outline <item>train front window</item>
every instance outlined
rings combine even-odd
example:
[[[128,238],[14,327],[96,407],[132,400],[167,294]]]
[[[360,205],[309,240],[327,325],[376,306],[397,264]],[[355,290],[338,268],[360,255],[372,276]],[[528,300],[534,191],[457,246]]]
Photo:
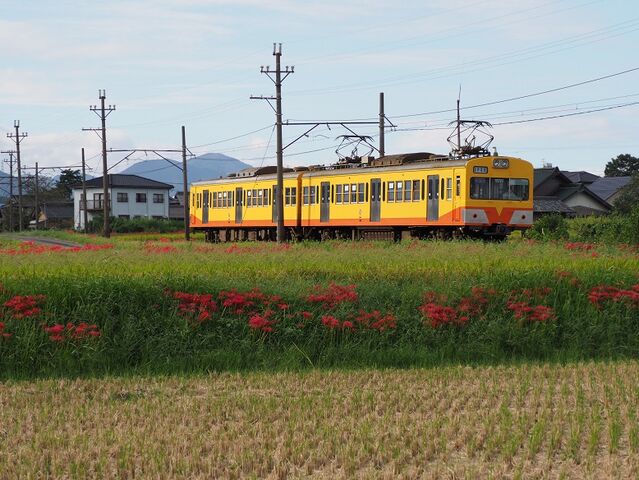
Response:
[[[528,179],[471,177],[470,198],[474,199],[524,201],[529,199],[529,183]]]
[[[490,199],[490,182],[488,178],[482,178],[475,177],[471,178],[470,199]]]

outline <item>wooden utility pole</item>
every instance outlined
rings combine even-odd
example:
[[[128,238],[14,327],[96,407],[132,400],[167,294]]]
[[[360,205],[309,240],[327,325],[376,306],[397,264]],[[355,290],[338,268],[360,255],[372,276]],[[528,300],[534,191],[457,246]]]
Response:
[[[82,198],[80,202],[80,206],[83,212],[83,229],[84,233],[88,233],[88,220],[87,205],[86,178],[86,174],[85,151],[83,147],[81,151],[82,155]]]
[[[15,134],[7,134],[7,137],[12,139],[15,143],[16,147],[17,175],[18,183],[18,217],[19,221],[18,230],[22,231],[23,222],[22,199],[22,187],[21,164],[20,145],[23,139],[29,135],[26,133],[19,133],[19,129],[20,123],[18,119],[14,121]]]
[[[284,215],[283,169],[283,149],[284,151],[282,136],[282,100],[281,91],[282,83],[290,74],[294,73],[294,67],[285,66],[285,70],[281,70],[281,58],[282,54],[281,43],[277,44],[273,43],[273,52],[276,62],[276,67],[274,71],[267,66],[266,68],[262,66],[260,71],[268,76],[275,85],[276,93],[275,97],[255,96],[249,98],[256,99],[267,100],[275,112],[276,116],[277,166],[277,191],[274,199],[277,212],[277,243],[285,242]],[[276,104],[275,109],[269,101],[275,100]]]
[[[100,107],[94,105],[89,108],[101,119],[101,128],[94,128],[82,129],[85,131],[89,130],[98,132],[102,142],[103,178],[103,214],[104,218],[103,227],[103,235],[106,239],[110,237],[110,208],[109,187],[107,152],[106,119],[110,113],[116,110],[115,105],[105,106],[106,94],[106,90],[99,90],[99,98],[101,102]]]
[[[185,126],[181,126],[182,140],[182,162],[183,184],[183,203],[184,225],[185,240],[189,242],[190,237],[189,198],[188,185],[187,162],[187,151],[185,131]]]

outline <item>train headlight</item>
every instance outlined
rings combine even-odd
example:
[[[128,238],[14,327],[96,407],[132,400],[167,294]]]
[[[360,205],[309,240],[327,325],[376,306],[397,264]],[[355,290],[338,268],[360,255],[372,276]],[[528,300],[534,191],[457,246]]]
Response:
[[[509,160],[505,158],[495,158],[493,161],[493,167],[499,169],[505,169],[509,168]]]

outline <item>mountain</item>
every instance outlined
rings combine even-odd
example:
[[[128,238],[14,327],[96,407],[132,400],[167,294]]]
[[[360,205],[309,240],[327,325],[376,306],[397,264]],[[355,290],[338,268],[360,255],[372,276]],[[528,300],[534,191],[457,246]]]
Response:
[[[189,183],[199,181],[219,178],[246,168],[250,168],[251,166],[234,158],[218,153],[207,153],[187,160],[187,170]],[[154,180],[174,185],[177,191],[182,191],[183,182],[181,169],[182,161],[171,160],[178,168],[171,166],[165,159],[154,159],[141,161],[130,166],[126,169],[117,173],[128,174],[133,174]]]
[[[0,170],[0,199],[4,200],[9,197],[10,185],[10,175]],[[17,178],[14,178],[13,182],[14,194],[18,195],[17,194]]]

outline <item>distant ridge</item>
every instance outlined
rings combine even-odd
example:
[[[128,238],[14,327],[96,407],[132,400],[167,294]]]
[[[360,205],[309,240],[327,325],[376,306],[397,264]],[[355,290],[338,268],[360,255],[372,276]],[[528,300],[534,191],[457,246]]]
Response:
[[[241,161],[223,154],[215,153],[207,153],[187,160],[188,183],[204,180],[216,179],[241,170],[245,168],[249,168],[252,166]],[[181,170],[168,164],[166,160],[160,159],[154,159],[152,160],[146,160],[135,163],[119,173],[126,174],[134,174],[154,180],[174,185],[177,191],[182,191],[182,174]],[[171,162],[181,167],[181,161],[171,160]]]

